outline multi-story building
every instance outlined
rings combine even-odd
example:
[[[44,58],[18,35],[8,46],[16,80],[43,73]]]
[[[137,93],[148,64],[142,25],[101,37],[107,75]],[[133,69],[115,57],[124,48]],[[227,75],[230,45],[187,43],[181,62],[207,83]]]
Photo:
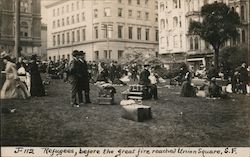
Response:
[[[82,50],[86,52],[86,60],[107,60],[105,59],[117,60],[121,59],[126,53],[140,52],[144,54],[151,54],[155,55],[158,51],[158,31],[157,4],[156,0],[76,0],[61,0],[46,6],[49,19],[48,22],[48,57],[55,61],[64,58],[71,59],[71,54],[73,50]]]
[[[41,21],[40,0],[21,0],[20,5],[20,41],[21,51],[22,55],[30,55],[34,53],[38,53],[39,49],[41,45],[41,34],[40,30],[41,26]],[[14,48],[15,42],[14,44],[15,29],[14,25],[15,21],[14,14],[15,0],[1,0],[0,3],[0,46],[7,51],[14,53]]]
[[[189,61],[194,67],[198,67],[202,64],[205,65],[207,59],[211,59],[213,50],[212,50],[210,45],[203,40],[197,35],[188,34],[189,25],[192,20],[198,21],[202,20],[200,13],[202,6],[206,4],[215,2],[215,0],[158,0],[159,10],[159,52],[169,63],[176,62],[184,62]],[[238,12],[245,27],[239,28],[240,36],[238,40],[233,40],[228,42],[228,44],[247,44],[247,40],[249,40],[247,36],[249,21],[249,1],[245,0],[217,0],[217,2],[223,2],[230,6]]]

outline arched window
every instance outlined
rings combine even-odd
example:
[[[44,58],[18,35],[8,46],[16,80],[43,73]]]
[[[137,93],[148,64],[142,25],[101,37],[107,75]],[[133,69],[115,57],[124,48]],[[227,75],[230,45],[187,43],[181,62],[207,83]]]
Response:
[[[242,4],[240,12],[241,20],[245,20],[245,8]]]
[[[194,39],[195,45],[195,50],[198,50],[199,48],[199,42],[198,37],[195,37],[195,41]]]
[[[178,25],[178,17],[173,17],[173,28],[176,28]]]
[[[246,41],[246,34],[244,28],[241,33],[242,37],[242,43],[245,43]]]
[[[194,38],[190,37],[190,50],[193,50],[194,46],[193,45],[193,39]]]
[[[23,37],[28,37],[29,33],[28,35],[28,28],[29,30],[28,25],[28,23],[26,22],[21,22],[20,29],[20,36]]]

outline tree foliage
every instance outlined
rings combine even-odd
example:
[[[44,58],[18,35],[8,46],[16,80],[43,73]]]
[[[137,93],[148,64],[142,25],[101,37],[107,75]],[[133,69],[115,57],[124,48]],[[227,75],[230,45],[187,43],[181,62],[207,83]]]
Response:
[[[238,13],[228,7],[226,4],[222,3],[214,2],[216,3],[204,5],[201,10],[201,15],[203,19],[202,22],[194,21],[190,22],[189,31],[190,34],[194,34],[198,35],[204,40],[211,44],[215,52],[215,60],[216,68],[218,65],[218,56],[219,50],[222,44],[223,44],[231,38],[235,38],[239,35],[237,29],[240,25],[240,19]]]

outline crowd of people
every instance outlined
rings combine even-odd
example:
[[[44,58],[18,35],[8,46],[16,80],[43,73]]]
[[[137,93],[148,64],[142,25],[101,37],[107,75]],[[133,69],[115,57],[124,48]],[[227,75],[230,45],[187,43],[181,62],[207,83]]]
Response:
[[[45,71],[50,78],[55,78],[62,79],[66,82],[72,84],[71,93],[71,106],[78,107],[83,104],[83,90],[85,94],[85,103],[91,103],[89,95],[90,88],[89,83],[104,82],[113,84],[126,85],[126,81],[134,81],[134,82],[147,87],[147,98],[158,100],[157,84],[159,81],[159,77],[155,69],[154,65],[145,64],[143,65],[135,63],[122,65],[114,61],[109,63],[92,61],[87,62],[85,59],[85,53],[82,51],[74,50],[72,54],[72,60],[70,63],[67,59],[63,59],[60,61],[54,62],[49,60],[47,64],[38,64],[37,57],[36,55],[32,55],[28,62],[24,63],[21,57],[19,59],[16,63],[12,61],[9,55],[5,51],[1,53],[1,57],[5,65],[5,69],[3,69],[6,76],[6,80],[1,89],[1,99],[17,98],[21,98],[25,99],[31,96],[45,96],[44,81],[41,80],[40,71]],[[240,67],[236,68],[232,76],[226,78],[228,84],[232,84],[232,93],[240,93],[247,94],[248,72],[245,62]],[[179,69],[179,73],[176,79],[182,86],[180,95],[186,97],[197,96],[197,88],[192,85],[192,79],[194,75],[187,65],[183,64]],[[219,73],[213,65],[206,71],[206,77],[209,82],[206,89],[209,97],[223,97],[223,92],[221,86],[217,84],[216,78],[221,77],[223,78],[223,74]],[[206,87],[200,87],[204,89]]]
[[[5,75],[6,76],[1,78],[5,78],[4,84],[3,85],[1,89],[1,99],[10,99],[17,98],[26,99],[32,96],[32,97],[36,96],[40,97],[41,96],[45,96],[45,91],[40,74],[38,67],[37,61],[37,57],[36,55],[32,55],[28,63],[24,63],[21,57],[20,57],[16,63],[12,60],[9,54],[4,51],[3,51],[0,56],[3,61],[4,65],[2,71],[1,76]]]

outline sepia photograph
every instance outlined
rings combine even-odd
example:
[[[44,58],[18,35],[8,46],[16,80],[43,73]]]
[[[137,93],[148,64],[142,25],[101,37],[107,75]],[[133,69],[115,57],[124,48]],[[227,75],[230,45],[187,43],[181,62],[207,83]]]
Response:
[[[63,148],[67,147],[78,148],[128,148],[128,150],[119,150],[117,154],[105,155],[109,157],[136,156],[157,156],[155,150],[148,151],[139,149],[133,152],[132,148],[167,148],[163,152],[182,154],[187,153],[203,156],[216,155],[216,150],[205,150],[201,148],[224,148],[217,153],[221,156],[229,154],[236,155],[238,147],[247,148],[250,156],[250,80],[250,4],[249,0],[0,0],[0,85],[1,93],[0,97],[1,117],[1,156],[8,157],[6,149],[13,148],[16,155],[35,154],[24,147],[42,148],[42,153],[51,152],[50,156],[59,156],[64,155],[54,153],[53,147]],[[200,148],[196,150],[189,150],[184,148]]]

